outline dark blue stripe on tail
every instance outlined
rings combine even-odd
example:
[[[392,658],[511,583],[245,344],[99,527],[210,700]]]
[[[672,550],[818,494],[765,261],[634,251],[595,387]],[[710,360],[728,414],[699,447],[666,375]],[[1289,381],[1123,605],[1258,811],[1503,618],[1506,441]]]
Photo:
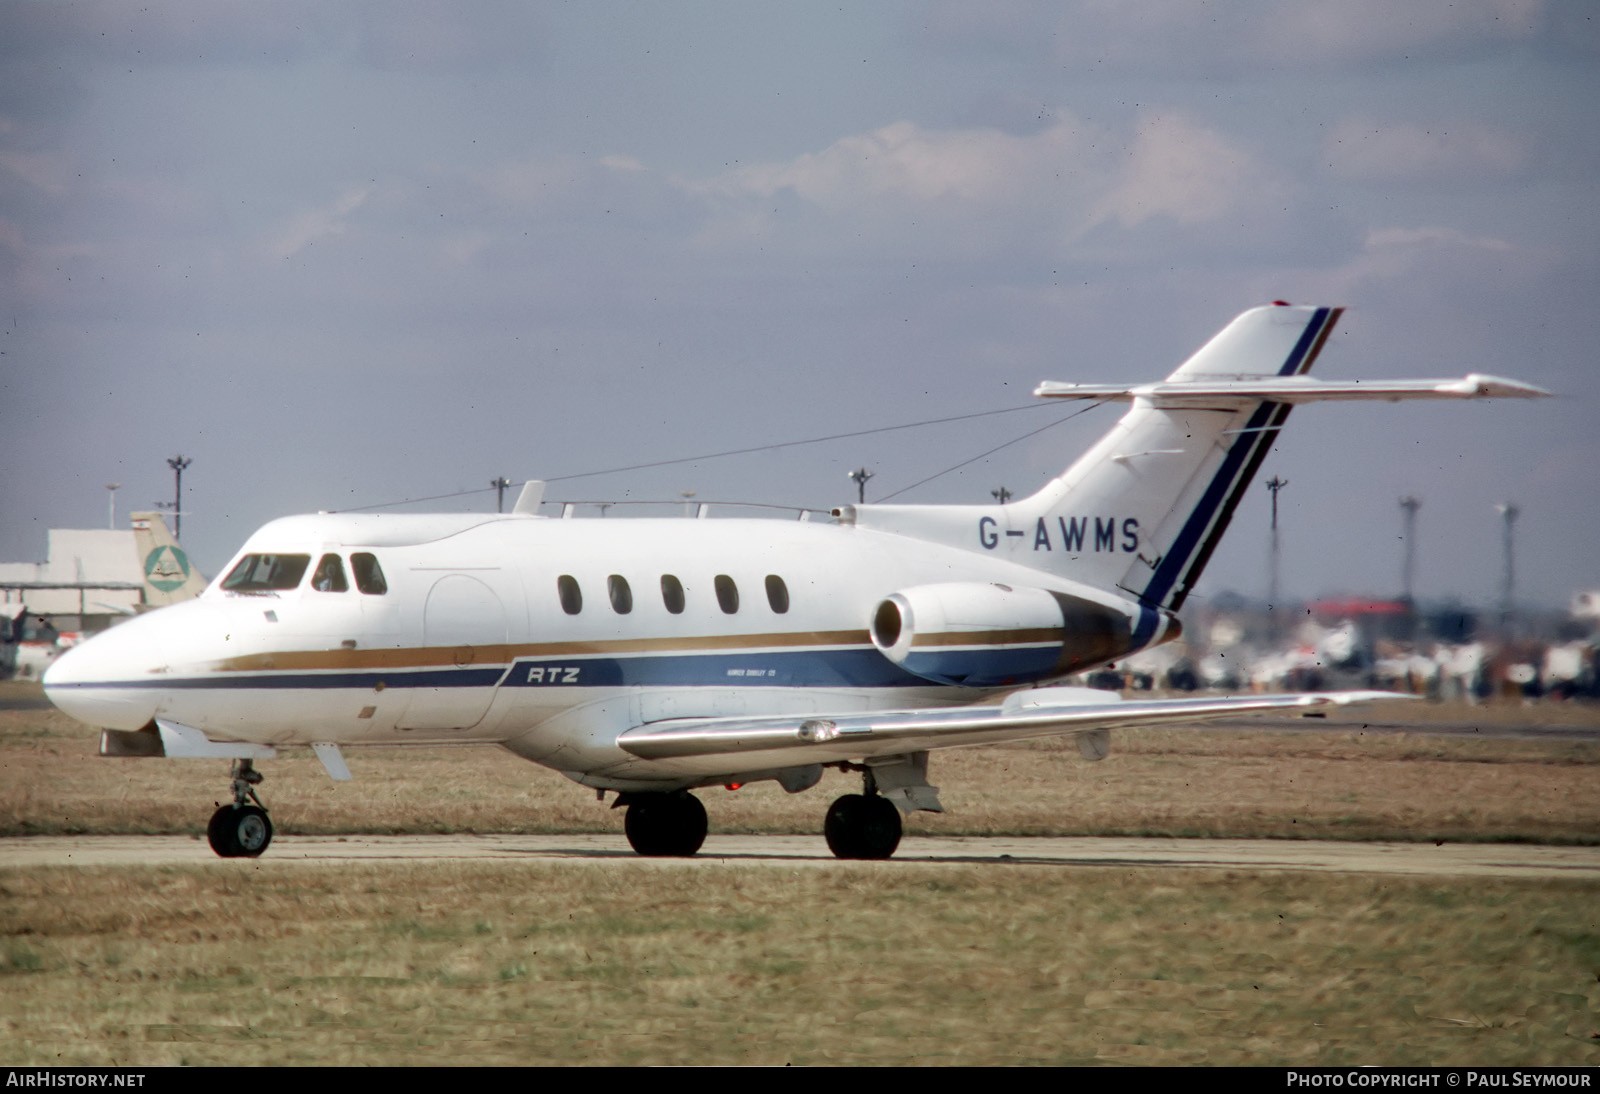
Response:
[[[1225,531],[1242,496],[1274,442],[1291,408],[1288,404],[1263,402],[1255,409],[1174,542],[1166,552],[1141,597],[1148,604],[1164,606],[1173,611],[1179,610]],[[1304,374],[1314,362],[1342,309],[1317,308],[1276,374],[1283,376]],[[1137,631],[1134,636],[1136,645],[1141,637]]]

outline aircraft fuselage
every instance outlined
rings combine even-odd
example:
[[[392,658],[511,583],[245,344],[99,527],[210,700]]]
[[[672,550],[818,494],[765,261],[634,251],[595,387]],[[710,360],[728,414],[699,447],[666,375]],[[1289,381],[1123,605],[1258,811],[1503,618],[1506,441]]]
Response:
[[[1060,646],[1036,642],[989,653],[979,687],[932,681],[894,662],[873,642],[873,614],[886,597],[909,586],[966,584],[1048,589],[1131,629],[1140,609],[1131,602],[995,557],[834,523],[764,520],[562,520],[506,516],[355,517],[324,515],[286,518],[263,527],[200,598],[125,623],[98,639],[93,679],[61,667],[51,676],[51,698],[78,719],[129,731],[161,718],[200,730],[210,738],[272,745],[455,742],[497,743],[595,786],[718,774],[716,763],[643,761],[618,749],[614,736],[631,726],[672,719],[971,703],[988,692],[1046,676],[1062,665]],[[242,559],[266,557],[305,559],[294,588],[238,592],[223,587]],[[347,576],[367,554],[381,567],[383,592],[362,592],[348,575],[339,591],[319,588],[314,570],[331,554]],[[588,707],[583,724],[605,728],[576,736],[561,714]],[[1131,649],[1131,638],[1105,653],[1118,657]],[[596,703],[616,708],[612,716],[594,717]],[[1067,670],[1091,667],[1081,656]]]

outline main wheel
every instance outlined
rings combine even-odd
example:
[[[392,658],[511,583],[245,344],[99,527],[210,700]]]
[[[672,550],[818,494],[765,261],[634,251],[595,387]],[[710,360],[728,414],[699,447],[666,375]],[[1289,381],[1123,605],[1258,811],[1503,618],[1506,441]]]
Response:
[[[223,805],[214,813],[208,825],[208,841],[214,852],[222,857],[257,857],[269,847],[273,834],[272,823],[264,810],[256,806]]]
[[[685,857],[694,855],[703,844],[708,828],[707,814],[702,803],[689,793],[662,794],[649,793],[634,796],[627,806],[625,818],[625,832],[630,844],[637,853],[651,857]]]
[[[902,825],[898,809],[887,799],[877,795],[848,794],[836,799],[830,807],[825,820],[824,834],[830,850],[840,859],[882,860],[891,857],[898,846],[902,833]]]

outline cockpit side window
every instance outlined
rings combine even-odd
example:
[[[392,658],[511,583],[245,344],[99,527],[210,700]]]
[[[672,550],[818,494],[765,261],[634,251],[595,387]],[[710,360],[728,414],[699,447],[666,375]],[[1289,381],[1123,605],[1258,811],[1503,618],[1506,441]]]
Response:
[[[310,563],[310,554],[250,554],[241,559],[220,585],[223,591],[244,594],[291,590],[296,588]]]
[[[322,556],[312,578],[312,588],[325,592],[348,592],[348,584],[340,557],[336,554],[329,553]]]
[[[365,552],[351,554],[350,561],[357,588],[364,594],[373,595],[383,595],[389,590],[382,569],[374,555]]]

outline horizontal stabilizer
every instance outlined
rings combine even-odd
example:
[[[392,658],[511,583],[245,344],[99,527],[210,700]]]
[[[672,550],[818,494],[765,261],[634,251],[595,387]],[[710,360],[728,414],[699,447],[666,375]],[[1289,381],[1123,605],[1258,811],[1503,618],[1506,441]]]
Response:
[[[1251,377],[1233,380],[1209,377],[1190,381],[1164,381],[1126,386],[1043,382],[1033,392],[1039,397],[1107,402],[1130,402],[1139,398],[1159,407],[1217,407],[1265,400],[1289,404],[1334,400],[1386,400],[1441,398],[1547,397],[1552,393],[1528,383],[1476,373],[1459,378],[1355,381],[1331,381],[1302,376]]]
[[[1064,688],[1016,692],[1000,705],[804,716],[677,719],[650,723],[621,734],[617,746],[637,757],[654,760],[770,752],[795,753],[794,762],[819,762],[886,755],[944,747],[982,744],[1141,726],[1177,725],[1273,712],[1306,712],[1349,703],[1408,697],[1380,691],[1367,691],[1124,701],[1105,693],[1086,693],[1086,689]]]

